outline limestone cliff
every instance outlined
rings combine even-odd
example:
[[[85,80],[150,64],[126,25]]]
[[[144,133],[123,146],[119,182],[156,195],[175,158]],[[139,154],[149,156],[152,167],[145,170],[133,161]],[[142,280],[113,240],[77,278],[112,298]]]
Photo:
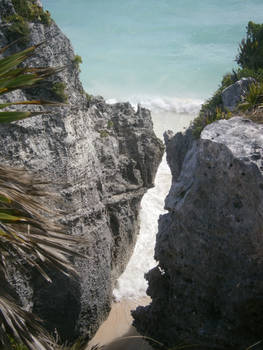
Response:
[[[138,215],[141,199],[146,190],[153,186],[154,177],[163,152],[163,145],[155,136],[149,111],[139,107],[136,113],[129,103],[109,105],[101,98],[87,98],[79,79],[78,68],[74,62],[75,55],[69,41],[53,21],[48,25],[38,20],[29,23],[30,32],[28,45],[39,43],[46,40],[46,42],[27,63],[36,66],[66,66],[65,70],[54,78],[52,82],[65,84],[65,93],[68,97],[67,104],[51,109],[51,114],[3,126],[0,126],[0,161],[13,166],[22,166],[37,173],[53,183],[54,190],[62,195],[61,208],[68,212],[63,219],[70,234],[83,235],[83,245],[79,247],[81,252],[87,255],[86,259],[72,259],[79,272],[79,280],[74,281],[53,271],[53,284],[48,284],[36,274],[25,279],[18,275],[12,276],[12,282],[20,296],[22,303],[42,318],[50,331],[56,328],[62,340],[71,340],[80,335],[92,336],[109,311],[112,297],[112,288],[116,280],[125,267],[134,247],[139,226]],[[58,99],[51,81],[44,86],[14,93],[6,97],[11,100],[40,98],[45,99]],[[10,23],[3,21],[4,17],[14,14],[15,10],[11,0],[0,0],[0,42],[2,47],[7,44]],[[20,42],[11,48],[8,53],[13,52],[19,48]],[[51,210],[55,204],[50,203]]]
[[[263,271],[262,252],[263,236],[262,232],[263,222],[262,212],[263,208],[263,127],[239,116],[228,120],[221,120],[205,127],[199,140],[193,139],[190,128],[185,134],[178,133],[174,136],[171,132],[166,134],[167,159],[173,176],[171,188],[164,205],[169,212],[160,218],[155,253],[159,266],[150,271],[147,276],[149,283],[148,293],[152,298],[152,304],[145,308],[140,307],[134,312],[135,324],[138,330],[169,346],[174,346],[182,341],[188,344],[200,344],[195,349],[244,349],[262,339],[263,329]]]

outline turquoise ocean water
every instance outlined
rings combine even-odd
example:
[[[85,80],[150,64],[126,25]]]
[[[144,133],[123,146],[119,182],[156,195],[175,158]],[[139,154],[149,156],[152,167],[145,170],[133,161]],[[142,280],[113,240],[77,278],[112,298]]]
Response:
[[[202,101],[210,97],[217,88],[224,74],[231,71],[235,66],[234,60],[238,50],[238,44],[245,35],[248,21],[263,23],[263,0],[91,0],[42,0],[44,7],[50,11],[52,16],[63,31],[70,38],[76,53],[82,57],[81,79],[87,93],[103,95],[108,101],[128,100],[134,104],[140,102],[151,109],[155,131],[160,138],[165,129],[177,131],[185,128],[198,112]],[[141,229],[134,253],[114,292],[117,299],[125,297],[134,298],[144,296],[147,285],[143,275],[157,263],[153,260],[154,250],[154,236],[157,231],[158,216],[163,212],[164,199],[169,190],[171,179],[170,171],[164,159],[157,172],[155,187],[149,190],[142,200],[141,209]]]
[[[209,97],[217,87],[223,74],[232,69],[237,51],[238,44],[245,35],[245,28],[248,21],[263,22],[263,0],[104,0],[42,0],[44,7],[50,11],[53,17],[65,33],[71,40],[77,54],[81,55],[83,60],[81,78],[87,92],[103,95],[108,98],[120,98],[125,99],[136,96],[192,98],[203,99]]]

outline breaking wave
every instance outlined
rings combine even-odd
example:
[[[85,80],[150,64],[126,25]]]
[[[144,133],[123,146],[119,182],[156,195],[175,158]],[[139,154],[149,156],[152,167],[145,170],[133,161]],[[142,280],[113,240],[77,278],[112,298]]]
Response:
[[[194,115],[198,114],[203,101],[198,99],[191,99],[185,98],[187,99],[172,97],[158,97],[152,96],[154,97],[148,96],[133,96],[126,99],[122,99],[122,101],[127,100],[136,108],[138,103],[143,107],[150,109],[154,113],[163,113],[161,112],[170,113],[181,114]],[[121,101],[116,99],[108,99],[106,103],[112,104]]]
[[[155,180],[155,186],[147,191],[142,200],[140,214],[140,231],[133,254],[124,272],[117,281],[117,285],[113,292],[116,301],[120,301],[122,298],[126,298],[135,300],[146,295],[147,283],[144,277],[145,273],[154,267],[157,263],[154,259],[154,254],[155,240],[158,229],[158,219],[161,214],[165,213],[164,206],[164,200],[169,191],[171,184],[171,175],[170,170],[166,161],[166,154],[163,159],[158,169]],[[183,100],[166,98],[144,99],[139,100],[141,105],[151,109],[154,128],[157,135],[161,138],[164,131],[169,128],[175,132],[182,131],[199,112],[202,101],[192,100]],[[136,109],[137,104],[133,99],[132,103]],[[108,103],[114,103],[118,101],[111,99]]]

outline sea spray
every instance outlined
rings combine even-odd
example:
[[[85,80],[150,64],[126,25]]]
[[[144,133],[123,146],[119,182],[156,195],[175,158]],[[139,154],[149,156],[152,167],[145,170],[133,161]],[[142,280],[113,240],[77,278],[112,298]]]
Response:
[[[134,95],[132,96],[128,96],[123,99],[110,98],[106,100],[107,103],[112,104],[118,102],[129,101],[136,111],[138,103],[145,108],[149,109],[151,112],[154,125],[154,130],[157,136],[161,139],[163,138],[163,133],[167,130],[171,130],[175,132],[180,131],[189,126],[190,122],[194,117],[198,115],[200,108],[204,100],[198,99],[191,99],[187,98],[185,99],[177,97],[167,97],[144,95]]]
[[[165,212],[163,208],[163,202],[165,197],[168,192],[170,186],[171,180],[170,172],[164,155],[164,157],[160,165],[156,176],[155,187],[149,190],[144,196],[141,203],[140,220],[140,233],[132,256],[124,272],[117,282],[117,286],[114,290],[114,297],[118,302],[122,297],[136,299],[145,296],[146,293],[147,283],[143,275],[156,264],[154,257],[155,236],[157,232],[158,219],[159,215]]]
[[[203,100],[199,99],[181,98],[175,97],[161,96],[139,95],[131,95],[133,96],[128,96],[121,99],[110,98],[105,102],[112,104],[118,102],[129,101],[135,108],[138,103],[143,107],[150,109],[152,113],[160,114],[164,113],[189,114],[194,115],[198,113]],[[163,130],[154,130],[159,133]]]
[[[141,203],[140,220],[140,233],[138,237],[134,252],[124,272],[118,280],[117,285],[113,292],[116,301],[119,301],[123,298],[136,299],[146,296],[147,282],[143,276],[158,263],[154,259],[155,236],[158,230],[158,219],[161,214],[165,213],[164,206],[164,200],[169,191],[171,183],[171,175],[170,170],[166,161],[166,155],[165,153],[156,175],[155,186],[146,193],[143,198]],[[173,114],[174,127],[172,128],[174,132],[181,131],[188,126],[190,122],[195,116],[195,114]],[[156,134],[160,137],[165,130],[164,116],[168,114],[158,112],[153,113],[153,120]],[[198,113],[200,106],[196,108],[196,113]],[[169,117],[171,127],[171,116]],[[186,104],[184,109],[187,110]]]

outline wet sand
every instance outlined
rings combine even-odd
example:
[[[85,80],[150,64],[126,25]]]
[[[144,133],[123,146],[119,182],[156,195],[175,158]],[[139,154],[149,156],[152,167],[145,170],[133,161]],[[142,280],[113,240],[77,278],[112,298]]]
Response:
[[[89,344],[86,350],[90,350],[94,345],[106,346],[102,349],[109,350],[123,350],[121,349],[130,350],[149,350],[153,349],[144,339],[140,338],[140,336],[133,326],[131,326],[133,320],[130,311],[135,309],[139,305],[146,305],[150,303],[150,297],[146,297],[138,300],[132,300],[126,299],[119,302],[113,304],[112,309],[107,319],[101,326]]]

